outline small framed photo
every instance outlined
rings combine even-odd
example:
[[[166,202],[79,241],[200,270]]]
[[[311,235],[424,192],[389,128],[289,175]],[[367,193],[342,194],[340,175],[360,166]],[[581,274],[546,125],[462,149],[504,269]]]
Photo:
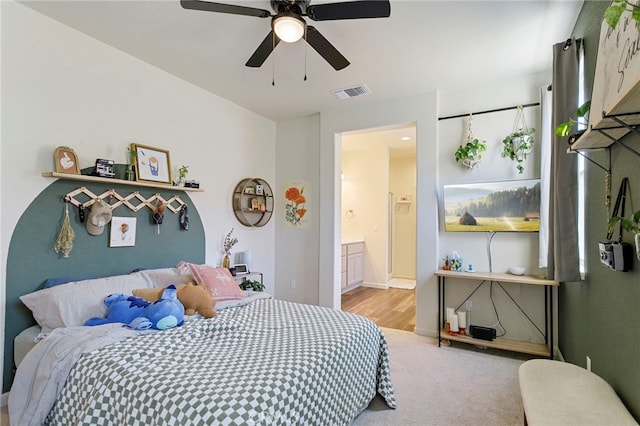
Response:
[[[77,157],[73,149],[65,146],[60,146],[56,148],[54,155],[55,167],[55,172],[61,173],[80,174],[80,171],[78,163]]]
[[[257,198],[253,198],[252,200],[251,198],[251,206],[252,210],[258,210],[260,205],[259,200]]]
[[[136,155],[135,161],[136,167],[136,180],[143,181],[150,181],[171,184],[171,168],[169,151],[157,148],[136,144],[131,144],[131,149]]]
[[[255,188],[256,195],[264,195],[264,189],[263,185],[259,184],[257,184]]]
[[[256,188],[254,187],[245,187],[244,192],[245,194],[249,194],[252,195],[256,194]]]
[[[112,217],[110,235],[110,247],[128,247],[135,246],[136,234],[136,217]]]

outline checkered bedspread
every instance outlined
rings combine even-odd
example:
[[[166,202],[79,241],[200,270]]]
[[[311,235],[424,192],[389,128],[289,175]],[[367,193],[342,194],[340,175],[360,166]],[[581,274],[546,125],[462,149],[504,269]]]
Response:
[[[73,368],[61,393],[47,420],[49,424],[79,424],[212,425],[347,425],[365,408],[378,391],[391,409],[396,407],[389,371],[388,348],[383,334],[375,324],[362,317],[326,308],[269,299],[259,300],[247,306],[221,311],[216,318],[193,320],[178,328],[125,340],[83,356]]]

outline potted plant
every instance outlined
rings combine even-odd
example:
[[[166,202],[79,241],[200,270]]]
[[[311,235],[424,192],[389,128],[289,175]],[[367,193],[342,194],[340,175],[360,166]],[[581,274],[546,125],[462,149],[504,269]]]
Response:
[[[186,178],[188,174],[188,170],[189,166],[182,165],[178,170],[179,177],[178,186],[184,186],[185,184]]]
[[[517,162],[516,168],[521,175],[525,169],[522,163],[526,160],[527,156],[532,150],[534,140],[532,135],[534,134],[535,130],[534,128],[520,128],[507,135],[503,140],[503,149],[500,157],[508,158]]]
[[[135,180],[135,175],[134,168],[135,162],[136,164],[137,153],[135,149],[131,149],[131,147],[127,147],[128,155],[128,162],[125,173],[125,179],[131,181]]]
[[[481,141],[476,138],[472,139],[473,140],[468,140],[466,144],[462,145],[459,145],[455,153],[456,162],[460,162],[469,169],[471,169],[477,165],[480,161],[482,157],[482,153],[486,151],[487,146],[486,141]]]
[[[636,250],[636,254],[639,261],[640,259],[640,210],[638,210],[629,218],[615,216],[608,220],[608,230],[611,234],[615,225],[619,223],[624,230],[634,235]]]
[[[591,104],[591,101],[587,101],[576,110],[576,119],[570,118],[567,122],[561,123],[555,127],[555,135],[560,137],[564,137],[569,135],[573,127],[576,123],[586,125],[587,123],[587,116],[589,112]]]
[[[238,239],[236,237],[232,237],[232,233],[234,229],[233,227],[226,235],[223,242],[223,246],[224,256],[222,262],[222,267],[226,268],[230,268],[230,260],[231,250],[234,245],[238,243]]]
[[[242,281],[239,285],[242,290],[259,292],[264,291],[265,287],[262,283],[256,280],[247,280],[249,279]]]

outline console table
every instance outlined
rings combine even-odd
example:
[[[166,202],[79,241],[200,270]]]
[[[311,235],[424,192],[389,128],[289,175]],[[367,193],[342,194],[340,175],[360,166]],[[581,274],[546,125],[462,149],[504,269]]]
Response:
[[[476,272],[457,272],[446,270],[439,270],[434,273],[438,278],[438,343],[440,347],[441,339],[445,339],[506,350],[553,358],[553,316],[552,312],[553,300],[553,293],[550,288],[559,286],[559,282],[530,276],[519,276],[502,273]],[[459,306],[467,300],[485,283],[497,283],[531,323],[538,328],[529,317],[503,287],[501,283],[509,283],[544,286],[545,321],[544,328],[544,334],[545,344],[508,339],[499,337],[492,341],[477,339],[473,338],[469,335],[449,335],[444,328],[446,319],[445,296],[446,278],[479,281],[479,283],[473,291]]]

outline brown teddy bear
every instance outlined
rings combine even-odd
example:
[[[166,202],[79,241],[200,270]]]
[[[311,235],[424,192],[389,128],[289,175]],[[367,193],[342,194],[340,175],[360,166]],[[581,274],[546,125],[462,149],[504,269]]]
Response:
[[[185,315],[194,315],[196,312],[206,318],[213,318],[216,314],[214,308],[216,303],[213,297],[206,288],[193,282],[189,282],[177,285],[177,298],[183,305],[185,309]],[[146,288],[133,290],[134,295],[150,302],[153,302],[160,299],[165,288]]]

